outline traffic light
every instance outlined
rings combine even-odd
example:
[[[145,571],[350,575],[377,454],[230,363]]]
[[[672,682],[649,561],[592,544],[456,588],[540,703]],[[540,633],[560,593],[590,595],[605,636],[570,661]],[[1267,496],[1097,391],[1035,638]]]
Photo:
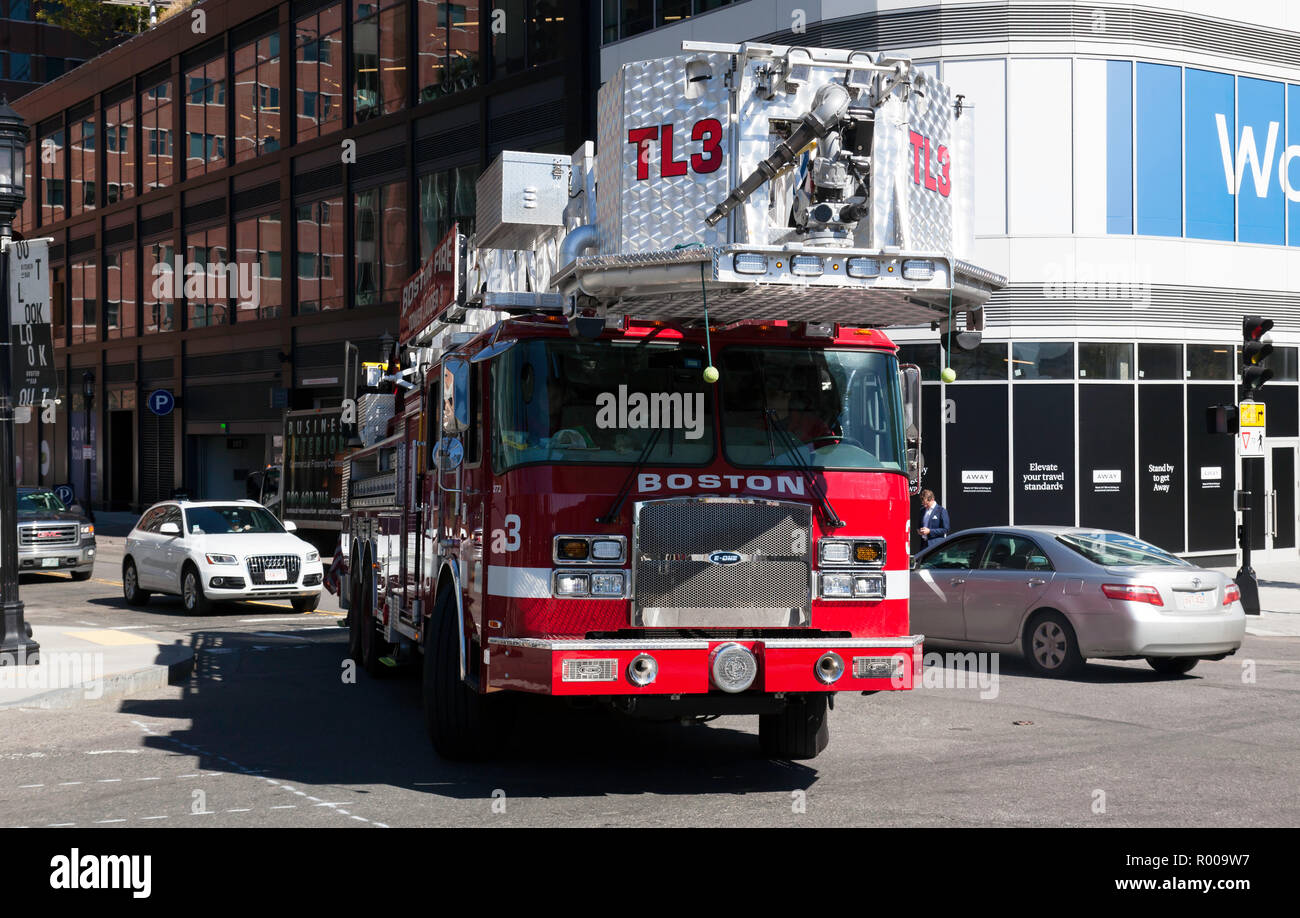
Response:
[[[1252,399],[1258,394],[1258,390],[1274,376],[1272,370],[1265,368],[1262,363],[1273,351],[1273,345],[1263,340],[1264,336],[1274,325],[1273,321],[1256,315],[1249,315],[1243,318],[1243,336],[1241,376],[1245,399]]]

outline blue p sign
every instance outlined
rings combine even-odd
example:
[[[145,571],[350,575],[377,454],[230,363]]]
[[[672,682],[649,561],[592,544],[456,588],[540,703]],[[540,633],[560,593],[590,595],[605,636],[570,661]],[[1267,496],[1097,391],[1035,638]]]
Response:
[[[148,397],[148,406],[153,413],[159,416],[164,416],[170,414],[174,407],[175,401],[174,396],[167,389],[159,389],[152,392]]]
[[[54,487],[55,496],[66,506],[71,505],[75,499],[75,495],[71,485],[65,484],[61,484]]]

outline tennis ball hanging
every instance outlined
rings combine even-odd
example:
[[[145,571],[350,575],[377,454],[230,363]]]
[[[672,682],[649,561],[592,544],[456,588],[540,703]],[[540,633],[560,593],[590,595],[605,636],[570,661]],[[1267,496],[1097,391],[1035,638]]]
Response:
[[[703,370],[703,377],[706,383],[712,384],[717,382],[720,376],[719,372],[716,367],[710,365]]]
[[[945,383],[951,383],[955,381],[956,377],[955,371],[950,367],[945,367],[941,373],[941,380]]]

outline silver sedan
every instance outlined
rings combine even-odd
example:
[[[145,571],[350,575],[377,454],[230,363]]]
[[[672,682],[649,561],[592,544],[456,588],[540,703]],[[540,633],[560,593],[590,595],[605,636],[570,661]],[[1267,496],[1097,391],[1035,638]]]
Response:
[[[982,651],[1020,651],[1036,673],[1061,677],[1077,671],[1088,658],[1145,659],[1157,672],[1170,675],[1188,673],[1200,659],[1221,659],[1239,649],[1245,633],[1245,618],[1237,585],[1221,573],[1200,568],[1136,537],[1111,531],[1069,527],[1023,526],[974,529],[956,533],[913,558],[910,591],[912,633],[925,635],[927,641]]]

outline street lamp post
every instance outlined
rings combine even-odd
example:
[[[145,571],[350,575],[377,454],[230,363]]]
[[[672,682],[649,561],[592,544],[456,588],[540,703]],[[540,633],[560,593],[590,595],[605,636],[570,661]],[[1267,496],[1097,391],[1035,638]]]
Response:
[[[13,399],[11,373],[8,256],[7,251],[0,258],[0,663],[34,663],[38,661],[39,644],[31,639],[24,617],[24,606],[19,596],[17,543],[18,533],[16,508],[17,494]],[[0,241],[12,239],[12,222],[25,200],[25,155],[29,132],[21,117],[0,96]]]
[[[85,493],[84,503],[83,507],[89,521],[94,522],[94,514],[91,504],[91,493],[93,458],[92,429],[93,406],[95,391],[95,375],[92,369],[86,369],[82,376],[83,395],[85,404],[85,417],[82,446],[83,454]],[[86,455],[87,448],[91,449],[92,455],[89,459]]]

